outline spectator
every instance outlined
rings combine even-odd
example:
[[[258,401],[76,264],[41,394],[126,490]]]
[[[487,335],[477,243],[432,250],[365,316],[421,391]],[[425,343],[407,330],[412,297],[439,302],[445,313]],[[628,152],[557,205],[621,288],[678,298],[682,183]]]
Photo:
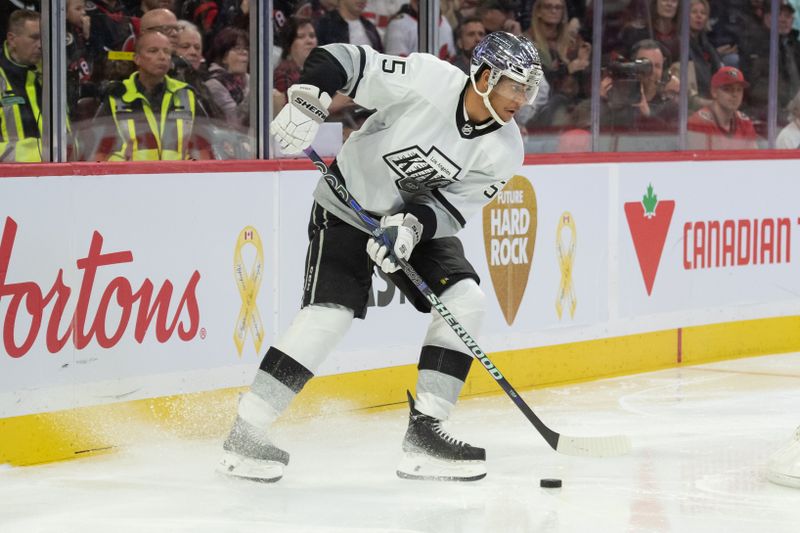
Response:
[[[280,4],[284,5],[284,13],[288,12],[289,14],[284,23],[289,21],[290,17],[307,18],[313,21],[317,20],[331,10],[335,10],[338,4],[338,0],[275,0],[273,10]],[[367,14],[365,7],[364,15],[366,18]],[[401,1],[399,0],[389,0],[392,1]]]
[[[776,149],[800,149],[800,92],[798,92],[790,102],[787,108],[789,116],[789,122],[780,132],[776,140]]]
[[[142,32],[157,32],[165,35],[169,38],[172,51],[171,62],[171,67],[168,73],[171,78],[189,84],[204,112],[215,118],[221,118],[225,115],[216,105],[208,89],[203,85],[210,74],[203,69],[194,67],[182,54],[186,54],[190,60],[202,62],[202,40],[197,27],[187,21],[179,22],[173,12],[165,8],[155,7],[146,11],[141,19]],[[182,36],[185,29],[186,35]]]
[[[459,11],[461,0],[440,0],[440,13],[442,17],[446,18],[451,27],[452,28],[456,28],[461,20]]]
[[[665,71],[665,58],[661,43],[651,39],[646,39],[633,46],[633,62],[622,68],[609,67],[608,72],[617,72],[621,74],[604,77],[601,81],[601,109],[600,114],[601,130],[606,133],[628,133],[655,134],[661,136],[666,133],[671,133],[673,138],[677,135],[678,117],[677,99],[679,91],[679,80]],[[651,140],[641,136],[635,140],[637,147],[647,145]]]
[[[677,132],[678,120],[678,106],[677,101],[680,90],[680,80],[669,73],[665,55],[661,44],[653,40],[645,40],[635,45],[632,51],[634,60],[648,60],[652,66],[652,71],[641,78],[641,88],[642,96],[641,103],[638,108],[642,116],[649,120],[649,130]]]
[[[135,7],[129,10],[129,15],[140,18],[149,11],[161,8],[168,10],[174,13],[175,11],[175,0],[141,0]]]
[[[747,50],[751,49],[751,44],[763,39],[764,27],[763,19],[765,12],[765,8],[769,9],[772,0],[749,0],[746,5],[739,9],[729,9],[728,12],[734,14],[722,20],[722,24],[718,21],[717,26],[721,26],[729,32],[733,33],[739,36],[738,42],[740,49]]]
[[[180,0],[176,13],[180,19],[192,22],[199,28],[204,36],[204,49],[210,49],[214,37],[223,29],[229,27],[234,27],[249,31],[249,10],[250,0]],[[278,23],[283,21],[292,14],[283,12],[295,4],[293,0],[289,0],[284,2],[274,1],[274,19],[278,30]]]
[[[690,66],[694,71],[689,77],[695,81],[694,85],[690,84],[689,89],[689,96],[692,109],[697,109],[711,104],[710,81],[712,76],[722,65],[721,59],[716,49],[709,40],[708,33],[710,29],[709,18],[709,7],[708,0],[691,0],[689,20],[690,31],[689,52]]]
[[[410,0],[390,22],[386,32],[386,53],[401,56],[407,56],[411,53],[418,51],[418,32],[419,4],[418,0]],[[437,48],[437,54],[440,59],[449,60],[455,55],[455,44],[453,40],[453,30],[445,17],[439,16],[439,40]]]
[[[67,102],[70,119],[75,120],[90,118],[94,113],[94,109],[90,105],[84,113],[80,112],[78,103],[81,98],[91,98],[97,96],[97,91],[92,80],[92,75],[94,63],[94,51],[88,46],[91,33],[91,20],[86,11],[86,0],[67,0],[66,5],[67,33],[67,43],[66,52],[67,66],[66,70]]]
[[[550,87],[550,97],[547,104],[536,116],[536,123],[531,127],[560,127],[572,124],[572,112],[577,104],[589,96],[591,73],[590,65],[591,55],[591,44],[584,41],[576,31],[569,25],[564,0],[538,0],[534,3],[531,19],[531,24],[528,34],[538,49],[544,73]]]
[[[522,32],[520,24],[514,17],[514,11],[510,4],[505,0],[482,0],[477,9],[477,15],[481,20],[484,26],[486,33],[491,33],[497,31],[505,31],[514,35],[521,35]]]
[[[650,16],[643,27],[638,24],[629,24],[623,27],[620,38],[622,49],[617,51],[625,57],[631,57],[631,50],[636,43],[646,39],[653,39],[661,43],[666,56],[667,64],[677,60],[679,56],[679,19],[678,0],[651,0],[649,7]]]
[[[724,65],[740,68],[739,45],[744,34],[743,29],[747,23],[746,18],[753,20],[760,25],[760,18],[752,18],[751,0],[737,0],[733,2],[726,0],[722,3],[717,0],[709,2],[709,16],[711,23],[711,29],[708,35],[709,39],[716,49]],[[759,6],[762,0],[758,0]],[[676,56],[675,61],[679,60]]]
[[[167,74],[170,68],[172,48],[168,37],[161,33],[149,31],[142,34],[136,42],[134,62],[138,70],[123,82],[115,85],[98,112],[99,116],[112,116],[117,136],[114,149],[107,159],[113,161],[177,160],[207,158],[206,154],[201,153],[200,142],[195,133],[199,111],[196,105],[195,93],[186,83],[170,78]]]
[[[249,82],[249,38],[247,33],[240,29],[231,27],[223,30],[215,37],[209,55],[211,63],[209,70],[209,78],[205,83],[211,94],[213,101],[222,111],[228,125],[243,129],[249,114],[248,104]]]
[[[714,150],[753,149],[757,148],[757,137],[751,120],[739,110],[742,103],[744,90],[748,85],[741,71],[733,67],[725,66],[715,73],[711,80],[711,93],[713,101],[710,106],[703,107],[692,115],[688,121],[688,148],[698,150]]]
[[[317,45],[316,33],[310,19],[292,18],[284,27],[281,62],[276,68],[273,75],[274,88],[285,94],[288,88],[299,81],[305,61],[309,54]]]
[[[765,124],[767,116],[769,79],[769,34],[771,22],[771,3],[765,3],[760,37],[755,37],[747,46],[747,53],[742,56],[742,69],[748,79],[752,80],[752,86],[748,96],[748,110],[759,124]],[[798,42],[798,30],[791,29],[795,9],[792,5],[784,3],[779,6],[778,22],[778,109],[785,109],[788,103],[800,89],[800,42]],[[779,115],[777,123],[781,126],[786,124],[785,116]]]
[[[98,58],[103,57],[109,51],[122,50],[126,41],[133,41],[135,35],[139,30],[139,18],[132,19],[127,13],[121,0],[93,0],[86,4],[86,11],[91,20],[91,29],[90,44]]]
[[[366,6],[363,15],[367,19],[374,24],[378,32],[382,42],[385,42],[385,34],[389,23],[394,16],[400,11],[406,0],[367,0]]]
[[[627,37],[627,33],[633,30],[646,30],[638,40],[649,38],[650,34],[647,30],[649,26],[650,15],[649,0],[626,0],[619,2],[603,2],[600,25],[602,34],[601,63],[604,64],[620,55],[628,57],[632,45],[639,41],[634,37]],[[594,17],[593,0],[587,0],[583,17],[579,19],[582,30],[581,36],[587,41],[592,41],[592,33],[594,25]],[[627,38],[623,45],[623,37]]]
[[[153,31],[161,33],[168,37],[172,46],[173,51],[177,49],[178,43],[178,35],[180,31],[177,18],[171,10],[163,8],[155,8],[147,11],[141,18],[141,32]]]
[[[477,11],[481,0],[461,0],[458,7],[456,12],[456,16],[459,20],[463,20],[469,17],[474,17],[478,15]]]
[[[13,11],[20,9],[34,11],[40,11],[40,0],[0,0],[0,36],[6,36],[8,29],[8,18]]]
[[[172,56],[172,68],[169,73],[170,77],[186,83],[195,91],[197,102],[202,107],[205,114],[214,119],[224,119],[226,114],[216,105],[208,88],[205,83],[209,76],[203,55],[203,46],[199,28],[190,22],[181,20],[176,23],[180,29],[178,36],[178,45]]]
[[[366,6],[366,0],[340,0],[337,9],[329,11],[317,22],[316,32],[319,45],[341,42],[357,45],[367,45],[380,52],[384,52],[381,39],[375,26],[362,15]]]
[[[42,52],[40,26],[40,14],[34,11],[16,10],[9,16],[4,50],[0,57],[0,97],[3,107],[0,117],[0,162],[42,162],[41,132],[42,128],[41,106],[42,102],[41,69]]]
[[[198,28],[190,22],[183,20],[176,22],[179,29],[177,47],[174,54],[183,59],[195,72],[200,72],[204,63],[202,36]]]
[[[486,33],[482,21],[477,17],[468,17],[463,20],[456,30],[456,46],[457,52],[453,64],[462,70],[465,74],[469,75],[472,55],[475,46],[482,40]]]

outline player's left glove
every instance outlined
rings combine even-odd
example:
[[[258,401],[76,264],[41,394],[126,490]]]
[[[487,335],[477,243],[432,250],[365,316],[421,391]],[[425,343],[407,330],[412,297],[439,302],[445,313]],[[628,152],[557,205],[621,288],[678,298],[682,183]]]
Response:
[[[400,267],[396,259],[408,260],[414,247],[419,243],[423,232],[423,226],[413,214],[398,213],[398,214],[382,217],[380,221],[384,236],[389,245],[382,239],[370,238],[367,243],[367,252],[370,258],[386,273],[396,272]]]
[[[295,154],[299,153],[310,145],[316,136],[319,126],[328,116],[328,108],[332,101],[329,95],[315,86],[307,84],[295,84],[289,88],[287,92],[288,102],[273,120],[270,126],[270,133],[278,142],[283,152],[287,154]]]

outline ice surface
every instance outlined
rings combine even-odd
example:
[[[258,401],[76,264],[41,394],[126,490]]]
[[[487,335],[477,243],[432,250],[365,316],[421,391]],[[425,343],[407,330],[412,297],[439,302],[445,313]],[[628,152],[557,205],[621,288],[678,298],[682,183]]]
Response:
[[[162,435],[145,435],[141,444],[104,456],[26,468],[0,468],[0,533],[257,532],[504,532],[796,532],[800,526],[800,491],[766,482],[763,469],[769,454],[786,442],[800,423],[800,353],[737,360],[698,367],[688,367],[564,387],[524,392],[525,399],[550,428],[574,436],[626,433],[633,439],[633,452],[628,457],[599,459],[564,456],[553,452],[505,395],[465,399],[459,403],[448,427],[453,435],[488,449],[488,478],[474,483],[442,483],[399,480],[394,473],[407,420],[406,409],[331,415],[280,423],[274,439],[292,453],[290,465],[279,484],[266,485],[225,478],[213,472],[222,439],[182,440]],[[538,480],[549,476],[564,480],[562,489],[541,489]]]

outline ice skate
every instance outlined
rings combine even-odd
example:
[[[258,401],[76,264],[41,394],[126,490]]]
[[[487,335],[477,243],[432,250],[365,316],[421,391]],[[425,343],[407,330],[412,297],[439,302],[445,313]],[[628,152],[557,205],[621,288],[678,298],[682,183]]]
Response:
[[[798,427],[788,444],[776,451],[771,457],[767,465],[767,478],[774,483],[796,488],[800,488],[800,427]]]
[[[400,478],[410,479],[460,481],[474,481],[486,477],[485,450],[454,439],[441,426],[441,421],[415,410],[413,397],[408,393],[410,408],[409,425],[402,446],[405,455],[397,469],[397,474]]]
[[[275,482],[282,478],[284,467],[289,463],[289,454],[273,445],[264,431],[237,417],[233,427],[223,446],[223,455],[216,471],[232,476],[259,482]]]

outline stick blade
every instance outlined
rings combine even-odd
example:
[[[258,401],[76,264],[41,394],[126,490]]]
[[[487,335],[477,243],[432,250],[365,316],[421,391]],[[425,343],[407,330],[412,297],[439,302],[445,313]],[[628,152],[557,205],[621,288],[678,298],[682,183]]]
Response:
[[[556,451],[567,455],[589,457],[612,457],[626,455],[631,451],[631,442],[629,437],[623,435],[600,437],[573,437],[560,435],[556,447]]]

